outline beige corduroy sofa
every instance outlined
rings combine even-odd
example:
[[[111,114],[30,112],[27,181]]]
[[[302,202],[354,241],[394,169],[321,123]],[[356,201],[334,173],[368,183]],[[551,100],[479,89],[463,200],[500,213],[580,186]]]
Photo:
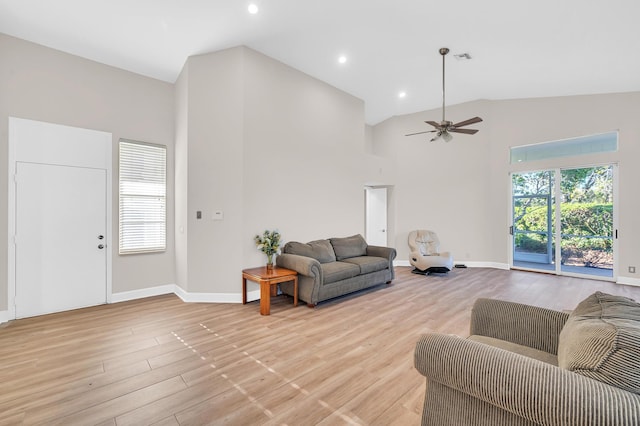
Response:
[[[422,336],[415,348],[414,359],[417,370],[427,378],[427,384],[422,419],[422,425],[552,425],[581,426],[615,425],[640,426],[640,305],[629,299],[597,292],[581,302],[571,314],[510,302],[478,298],[472,310],[470,337],[466,339],[451,335],[431,334]]]

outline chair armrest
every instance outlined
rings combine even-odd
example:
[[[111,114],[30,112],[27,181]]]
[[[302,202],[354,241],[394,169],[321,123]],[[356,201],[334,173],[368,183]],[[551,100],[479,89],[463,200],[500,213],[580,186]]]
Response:
[[[291,254],[281,254],[276,257],[276,264],[284,268],[295,270],[299,274],[317,279],[318,279],[321,284],[323,278],[322,275],[322,270],[320,266],[320,262],[313,258],[309,257]]]
[[[557,354],[559,335],[570,314],[539,307],[512,302],[492,299],[480,299],[476,300],[472,310],[471,319],[470,334],[491,337],[530,347],[553,354]]]
[[[640,420],[640,396],[540,361],[494,347],[455,336],[438,334],[429,334],[421,337],[416,346],[414,354],[414,363],[417,370],[429,380],[466,394],[540,425],[637,425]]]

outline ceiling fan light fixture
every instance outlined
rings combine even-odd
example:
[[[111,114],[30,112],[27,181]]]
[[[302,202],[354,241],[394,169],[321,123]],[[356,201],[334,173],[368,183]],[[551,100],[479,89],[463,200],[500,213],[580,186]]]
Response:
[[[453,139],[452,135],[448,132],[443,132],[441,136],[444,141],[447,142],[451,141]]]

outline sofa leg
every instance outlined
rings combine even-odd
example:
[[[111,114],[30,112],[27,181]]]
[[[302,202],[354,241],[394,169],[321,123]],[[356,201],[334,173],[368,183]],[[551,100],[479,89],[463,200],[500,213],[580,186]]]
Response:
[[[314,304],[309,303],[306,305],[310,308],[315,308],[316,305]]]
[[[389,285],[392,284],[392,281],[390,280],[391,281],[388,281],[385,283]]]

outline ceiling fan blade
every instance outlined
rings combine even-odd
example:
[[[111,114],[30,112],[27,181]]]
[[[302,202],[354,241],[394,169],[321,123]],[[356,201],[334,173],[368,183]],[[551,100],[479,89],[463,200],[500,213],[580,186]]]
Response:
[[[459,129],[451,128],[447,131],[452,132],[467,134],[471,134],[472,135],[478,132],[478,129]]]
[[[433,126],[433,127],[440,128],[441,126],[441,124],[437,122],[433,121],[426,121],[424,122]]]
[[[421,134],[430,133],[436,132],[436,130],[431,130],[429,131],[425,131],[413,133],[407,134],[404,136],[410,136],[417,135]]]
[[[475,117],[473,118],[453,124],[452,127],[463,127],[472,124],[473,124],[484,121],[479,117]]]

